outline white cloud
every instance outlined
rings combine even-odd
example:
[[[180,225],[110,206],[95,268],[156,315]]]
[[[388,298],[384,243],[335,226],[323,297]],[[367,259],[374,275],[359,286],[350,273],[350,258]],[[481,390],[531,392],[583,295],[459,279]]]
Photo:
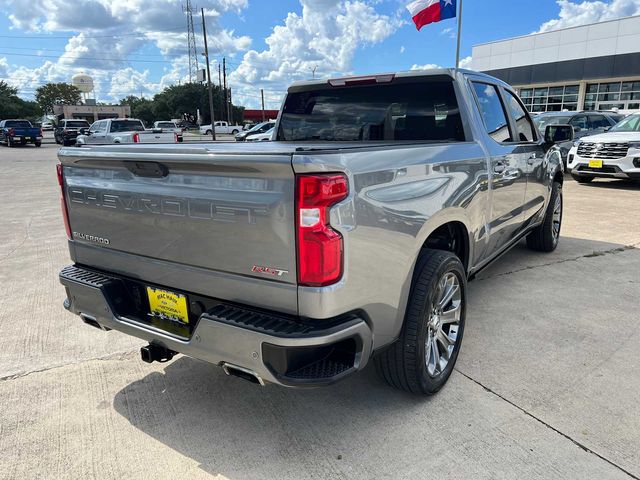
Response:
[[[472,57],[470,56],[468,56],[461,59],[460,60],[460,65],[459,63],[460,68],[467,69],[472,69]]]
[[[422,64],[424,65],[413,64],[410,70],[426,70],[443,68],[442,66],[435,64]]]
[[[560,8],[558,18],[550,20],[542,24],[538,32],[543,32],[615,19],[640,14],[640,0],[613,0],[609,2],[599,1],[588,1],[576,2],[568,0],[558,0],[557,3]]]
[[[22,96],[29,97],[35,88],[49,81],[68,81],[74,73],[83,72],[95,77],[97,97],[102,100],[117,100],[123,95],[142,92],[149,94],[155,93],[171,83],[187,79],[186,21],[180,0],[84,0],[77,2],[66,0],[32,0],[28,9],[24,7],[24,0],[0,0],[0,10],[13,13],[8,16],[14,30],[44,33],[72,33],[61,55],[55,60],[47,61],[39,67],[30,69],[6,64],[4,70],[9,82],[20,87]],[[251,39],[246,36],[236,36],[233,31],[224,29],[220,23],[220,15],[226,12],[241,12],[248,7],[248,0],[201,0],[197,5],[204,8],[207,18],[207,29],[212,56],[221,51],[232,56],[251,47]],[[148,60],[145,56],[136,56],[136,51],[149,44],[156,46],[166,58],[158,57],[153,61],[166,62],[165,74],[159,81],[151,82],[149,69],[132,67],[137,64],[131,59]],[[199,12],[194,12],[197,50],[201,52],[203,43],[200,33]]]
[[[357,49],[381,42],[390,36],[403,23],[399,18],[378,14],[373,5],[362,0],[301,0],[302,14],[289,13],[282,24],[274,27],[272,32],[265,40],[267,48],[261,51],[253,50],[247,51],[229,78],[236,91],[234,97],[249,105],[256,106],[259,102],[259,89],[264,88],[271,92],[268,99],[269,106],[275,108],[281,102],[281,94],[292,81],[310,78],[315,68],[315,77],[326,77],[351,73],[353,59]]]
[[[405,52],[405,47],[403,46],[400,47],[400,52],[401,54]]]
[[[454,39],[456,38],[456,30],[452,27],[447,27],[449,28],[444,28],[440,33],[441,35],[445,35],[449,38]]]

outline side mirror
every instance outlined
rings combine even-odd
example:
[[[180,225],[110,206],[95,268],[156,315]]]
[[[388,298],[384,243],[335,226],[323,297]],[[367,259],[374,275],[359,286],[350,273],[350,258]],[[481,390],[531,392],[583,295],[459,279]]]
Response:
[[[79,132],[82,135],[90,135],[90,130],[85,127],[84,127],[80,129]]]
[[[545,136],[544,134],[545,143],[549,145],[565,142],[571,142],[574,138],[574,131],[572,125],[548,125],[545,130]]]
[[[608,132],[612,127],[611,126],[608,126],[604,127],[604,132]]]

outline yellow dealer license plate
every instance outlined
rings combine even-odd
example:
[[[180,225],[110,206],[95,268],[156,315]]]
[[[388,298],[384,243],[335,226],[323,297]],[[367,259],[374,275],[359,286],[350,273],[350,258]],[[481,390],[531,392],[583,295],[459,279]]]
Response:
[[[189,324],[186,296],[163,290],[147,287],[147,290],[151,314],[179,321],[186,324]]]
[[[602,168],[603,166],[603,161],[601,160],[589,160],[589,168]]]

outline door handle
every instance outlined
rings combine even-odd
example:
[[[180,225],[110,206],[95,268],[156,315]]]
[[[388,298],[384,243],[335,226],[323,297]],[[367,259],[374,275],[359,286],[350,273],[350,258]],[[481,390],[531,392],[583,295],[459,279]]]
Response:
[[[494,173],[499,174],[503,173],[506,169],[506,165],[504,163],[500,162],[499,162],[494,165]]]
[[[535,162],[536,158],[537,158],[535,153],[534,152],[527,160],[527,164],[529,165],[533,165]]]

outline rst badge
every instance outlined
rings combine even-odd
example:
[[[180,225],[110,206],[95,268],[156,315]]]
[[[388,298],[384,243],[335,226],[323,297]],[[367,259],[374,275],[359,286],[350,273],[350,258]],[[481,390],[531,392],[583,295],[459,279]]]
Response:
[[[289,273],[287,270],[284,270],[268,267],[254,265],[251,270],[252,272],[265,274],[273,276],[281,277]]]

